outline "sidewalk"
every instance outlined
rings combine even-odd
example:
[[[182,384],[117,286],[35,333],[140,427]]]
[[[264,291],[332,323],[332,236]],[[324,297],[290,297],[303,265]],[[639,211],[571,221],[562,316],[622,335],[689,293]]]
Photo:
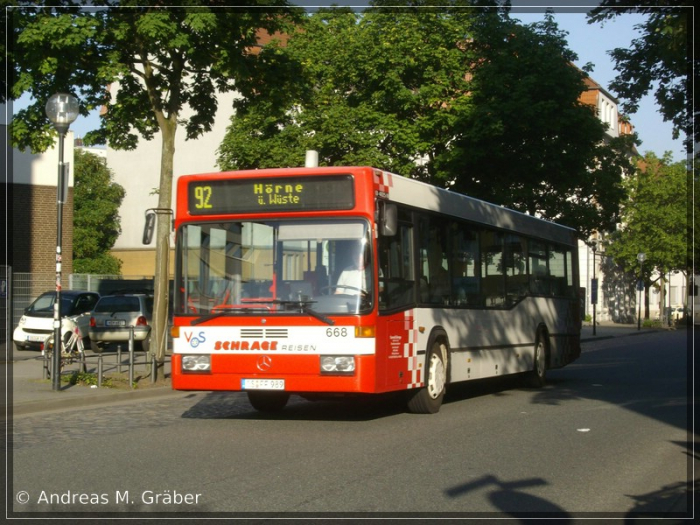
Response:
[[[60,391],[53,391],[51,380],[43,378],[43,360],[39,352],[26,350],[16,351],[11,343],[8,353],[7,344],[3,341],[0,345],[0,361],[5,369],[2,375],[4,382],[3,389],[10,398],[5,401],[12,404],[12,414],[21,415],[49,411],[61,408],[79,407],[152,398],[158,396],[183,396],[189,393],[173,391],[170,385],[170,360],[168,355],[165,363],[158,371],[158,381],[153,385],[150,377],[146,377],[145,365],[141,364],[135,365],[134,378],[140,378],[136,388],[130,389],[127,384],[114,389],[106,386],[100,388],[62,383]],[[656,329],[643,328],[639,332],[636,325],[628,325],[608,323],[599,323],[593,336],[593,326],[583,326],[581,333],[582,344],[598,340],[650,333]],[[116,352],[103,352],[104,374],[116,372]],[[88,371],[95,373],[97,368],[96,357],[88,360]],[[128,365],[122,364],[122,374],[128,377]],[[77,365],[69,365],[69,370],[78,369]],[[143,359],[143,354],[138,353],[138,358]],[[123,359],[128,357],[124,352]]]
[[[660,328],[646,328],[642,327],[639,331],[636,324],[618,324],[610,322],[599,322],[595,328],[595,336],[593,333],[593,325],[582,326],[581,333],[581,339],[582,343],[591,341],[616,337],[635,335],[639,335],[656,331],[661,330]]]
[[[158,396],[171,396],[182,395],[187,393],[172,391],[170,383],[170,356],[166,356],[166,362],[158,368],[157,381],[153,384],[144,364],[134,364],[134,379],[138,381],[134,389],[128,387],[128,353],[123,352],[120,378],[124,378],[117,387],[72,385],[62,381],[59,391],[53,391],[51,379],[44,379],[44,362],[40,352],[27,350],[16,351],[11,344],[9,352],[4,341],[0,346],[0,361],[4,368],[2,375],[3,387],[7,397],[4,401],[3,405],[12,404],[12,415],[21,415],[54,410],[61,408],[71,408],[151,398]],[[104,375],[106,377],[117,372],[117,352],[107,351],[102,354]],[[86,350],[88,372],[97,374],[97,355]],[[66,370],[78,370],[78,363],[67,365]],[[144,359],[144,354],[139,352],[135,358],[137,362]]]

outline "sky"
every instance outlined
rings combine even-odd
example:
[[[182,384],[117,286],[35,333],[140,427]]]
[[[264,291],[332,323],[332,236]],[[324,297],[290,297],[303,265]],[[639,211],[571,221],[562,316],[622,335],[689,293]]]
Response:
[[[588,63],[595,64],[590,76],[613,96],[609,88],[610,83],[617,75],[612,61],[607,52],[617,47],[628,47],[633,39],[640,35],[634,27],[644,21],[643,15],[623,14],[602,24],[588,25],[583,9],[567,8],[565,12],[558,12],[559,8],[555,8],[555,18],[560,28],[569,33],[567,39],[569,48],[577,54],[579,59],[575,64],[581,67]],[[651,151],[660,157],[667,151],[671,152],[674,161],[684,161],[686,157],[681,139],[672,140],[672,124],[663,121],[653,97],[653,93],[646,96],[640,103],[638,111],[630,116],[632,124],[642,143],[638,148],[641,154]],[[88,117],[80,117],[70,127],[78,138],[99,126],[99,118],[96,112]],[[513,11],[511,16],[526,24],[542,20],[544,8],[528,8],[529,13]],[[15,103],[15,110],[23,104],[19,101]]]
[[[560,29],[569,32],[567,37],[568,47],[578,55],[577,66],[581,67],[589,62],[595,65],[590,77],[608,91],[611,95],[616,96],[608,87],[617,75],[613,62],[607,52],[616,48],[628,48],[633,39],[640,37],[640,32],[634,27],[644,22],[644,16],[635,14],[623,14],[601,24],[587,24],[585,13],[577,12],[555,13],[555,19]],[[672,126],[670,122],[664,122],[651,92],[640,101],[639,108],[636,113],[629,115],[632,124],[642,143],[638,148],[640,153],[651,151],[660,157],[667,151],[671,152],[674,161],[684,161],[686,157],[681,138],[672,140]],[[530,23],[542,20],[543,14],[512,13],[512,17],[524,23]]]

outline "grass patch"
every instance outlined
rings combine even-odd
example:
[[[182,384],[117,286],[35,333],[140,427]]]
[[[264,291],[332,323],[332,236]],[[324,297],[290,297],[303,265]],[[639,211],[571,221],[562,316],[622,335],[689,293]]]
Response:
[[[93,386],[98,386],[98,375],[95,373],[76,371],[69,374],[65,374],[61,376],[61,382],[72,385]],[[112,387],[111,382],[111,378],[107,377],[103,377],[101,386],[109,388]]]

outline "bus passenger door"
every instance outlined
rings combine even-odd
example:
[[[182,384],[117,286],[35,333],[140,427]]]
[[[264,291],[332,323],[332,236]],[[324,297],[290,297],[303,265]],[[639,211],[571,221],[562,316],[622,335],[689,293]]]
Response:
[[[385,372],[383,376],[388,390],[407,388],[421,381],[420,374],[423,364],[418,362],[414,317],[414,309],[416,302],[416,279],[412,217],[408,210],[398,208],[398,229],[391,235],[380,235],[378,242],[380,293],[379,297],[378,338],[379,343],[378,358],[384,366]]]

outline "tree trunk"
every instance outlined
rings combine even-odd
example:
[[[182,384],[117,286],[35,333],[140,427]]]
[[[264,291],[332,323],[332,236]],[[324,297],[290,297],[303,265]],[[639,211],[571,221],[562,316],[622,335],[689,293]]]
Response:
[[[650,296],[651,286],[649,283],[645,283],[644,300],[644,319],[649,321],[650,317]]]
[[[660,290],[659,299],[659,321],[661,322],[662,326],[666,324],[665,321],[665,309],[665,293],[666,285],[665,274],[662,269],[660,273],[659,286],[659,292]]]
[[[154,287],[154,302],[153,321],[150,350],[158,362],[163,362],[166,350],[168,319],[169,274],[168,265],[170,252],[169,243],[172,215],[161,211],[157,215],[156,238],[156,257]],[[162,210],[171,209],[171,201],[174,167],[176,121],[173,117],[161,124],[162,142],[161,166],[158,207]]]

